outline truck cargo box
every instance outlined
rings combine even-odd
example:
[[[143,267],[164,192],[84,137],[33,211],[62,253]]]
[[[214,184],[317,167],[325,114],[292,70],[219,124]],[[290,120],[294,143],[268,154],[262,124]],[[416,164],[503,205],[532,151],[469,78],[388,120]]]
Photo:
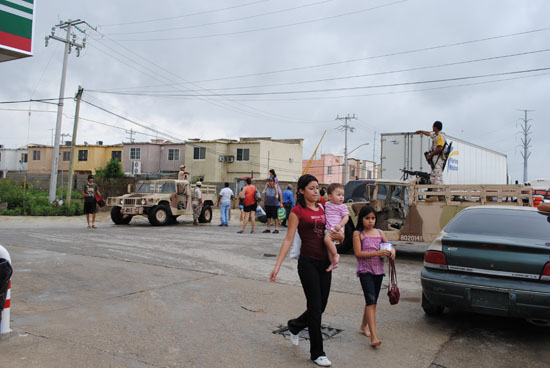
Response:
[[[444,184],[508,184],[508,176],[507,155],[446,135],[447,143],[452,142],[452,151],[446,165],[443,176]],[[381,137],[381,179],[403,179],[403,170],[430,172],[430,167],[424,156],[424,152],[429,151],[431,146],[430,138],[422,134],[408,133],[383,133]]]

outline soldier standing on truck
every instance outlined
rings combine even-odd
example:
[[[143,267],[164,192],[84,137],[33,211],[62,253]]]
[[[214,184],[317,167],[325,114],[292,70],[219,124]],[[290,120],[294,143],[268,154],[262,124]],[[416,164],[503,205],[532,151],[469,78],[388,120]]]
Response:
[[[187,180],[189,174],[190,173],[186,171],[186,167],[185,165],[181,165],[180,167],[180,171],[178,173],[178,180]]]
[[[201,213],[202,205],[202,193],[201,189],[202,183],[198,180],[195,185],[197,185],[192,193],[192,197],[193,219],[193,226],[197,226],[199,225],[198,221]]]
[[[433,132],[419,130],[414,133],[418,134],[422,134],[431,138],[431,151],[426,153],[425,156],[432,169],[430,175],[431,184],[438,185],[444,185],[443,178],[443,168],[445,161],[443,157],[443,152],[446,142],[445,135],[442,131],[442,123],[439,121],[435,121],[432,128]]]

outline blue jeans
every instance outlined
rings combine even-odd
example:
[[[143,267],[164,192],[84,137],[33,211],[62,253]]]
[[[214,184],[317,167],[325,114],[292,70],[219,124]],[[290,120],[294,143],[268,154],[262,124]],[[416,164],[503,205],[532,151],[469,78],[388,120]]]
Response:
[[[228,225],[229,213],[231,202],[222,202],[220,206],[220,210],[221,222],[222,225]]]

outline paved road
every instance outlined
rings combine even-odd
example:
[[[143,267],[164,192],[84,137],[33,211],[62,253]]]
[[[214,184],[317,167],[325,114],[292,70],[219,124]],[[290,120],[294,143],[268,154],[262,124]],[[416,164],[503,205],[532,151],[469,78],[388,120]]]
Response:
[[[225,229],[214,225],[191,227],[188,219],[175,226],[151,227],[144,219],[134,219],[131,226],[113,226],[105,214],[99,214],[99,229],[87,230],[83,218],[0,218],[0,241],[11,253],[15,270],[12,289],[12,326],[14,333],[0,340],[0,366],[21,367],[267,367],[300,367],[308,364],[308,341],[302,341],[299,347],[291,347],[286,337],[271,333],[303,310],[305,302],[297,275],[295,259],[286,261],[279,275],[279,283],[273,284],[267,281],[284,234],[237,234],[238,221]],[[354,274],[355,260],[351,255],[343,255],[340,268],[334,272],[332,292],[323,323],[343,331],[326,341],[325,350],[336,367],[376,366],[381,367],[550,367],[550,330],[532,326],[522,321],[458,313],[447,313],[441,318],[426,318],[420,307],[420,253],[401,251],[397,263],[402,300],[397,306],[390,306],[385,295],[381,296],[377,314],[379,331],[384,343],[378,350],[370,348],[366,339],[357,333],[363,306],[362,292]]]

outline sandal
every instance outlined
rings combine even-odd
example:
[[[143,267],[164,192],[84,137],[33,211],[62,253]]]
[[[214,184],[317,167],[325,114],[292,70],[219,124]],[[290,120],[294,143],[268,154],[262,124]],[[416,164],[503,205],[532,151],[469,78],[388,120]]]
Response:
[[[236,232],[239,234],[242,234],[243,232],[244,231],[240,230]]]
[[[253,230],[251,230],[251,234],[255,234],[255,231]]]
[[[92,224],[92,228],[94,228],[94,229],[98,227],[94,224]]]

